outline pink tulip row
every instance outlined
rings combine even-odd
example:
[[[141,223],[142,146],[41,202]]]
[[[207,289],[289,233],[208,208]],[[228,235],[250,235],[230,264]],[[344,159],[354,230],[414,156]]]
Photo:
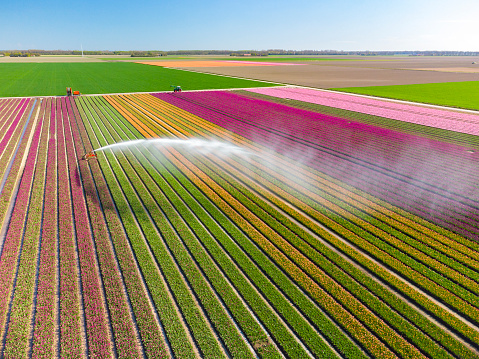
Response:
[[[278,87],[274,88],[268,88],[248,89],[247,91],[258,93],[281,98],[286,98],[328,106],[402,121],[454,131],[468,134],[479,135],[479,115],[456,112],[433,108],[373,99],[351,95],[303,88]]]
[[[5,323],[12,294],[14,280],[17,267],[23,242],[23,237],[25,222],[30,196],[30,189],[33,177],[33,173],[35,168],[36,150],[38,146],[41,128],[42,127],[37,125],[29,152],[29,156],[20,182],[18,192],[15,198],[15,205],[11,216],[3,246],[1,247],[0,268],[0,334],[0,339],[3,339],[6,334],[5,329]],[[29,137],[25,136],[22,142],[24,148]],[[16,178],[16,173],[12,173],[10,176]]]
[[[111,324],[118,354],[124,357],[140,357],[139,349],[135,331],[125,295],[124,285],[117,267],[116,261],[103,212],[96,197],[95,184],[86,162],[81,162],[80,167],[84,187],[87,192],[86,198],[92,222],[92,228],[94,235],[100,267],[102,280],[108,306],[110,308]],[[81,141],[88,139],[80,135],[79,127],[84,128],[77,107],[72,105],[71,101],[65,100],[69,119],[69,134],[71,132],[73,142],[77,153],[87,152],[92,149],[89,145],[85,148]],[[92,163],[90,168],[98,164]]]
[[[462,176],[448,184],[448,188],[437,187],[441,184],[441,178],[437,178],[435,172],[442,167],[443,176],[456,177],[458,163],[456,158],[463,158],[468,163],[474,160],[476,154],[467,154],[463,148],[423,139],[417,136],[405,135],[367,125],[354,124],[354,131],[349,128],[351,124],[344,120],[265,101],[252,99],[221,91],[196,93],[182,93],[181,95],[161,94],[154,95],[160,98],[254,141],[263,143],[276,150],[298,158],[306,159],[307,164],[319,170],[424,217],[465,234],[474,236],[479,234],[477,214],[474,210],[476,200],[461,196],[467,188],[473,190],[477,176]],[[431,151],[442,160],[432,161],[439,164],[424,165]],[[364,148],[373,144],[377,147],[375,155],[364,153]],[[390,153],[396,142],[400,151],[396,157]],[[413,181],[408,176],[418,179]],[[424,174],[418,177],[417,172]]]

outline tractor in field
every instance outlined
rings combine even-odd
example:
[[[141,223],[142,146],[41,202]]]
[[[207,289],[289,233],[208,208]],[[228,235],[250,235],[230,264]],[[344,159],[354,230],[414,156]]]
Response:
[[[94,151],[90,151],[90,152],[85,154],[82,158],[82,160],[90,161],[88,160],[92,159],[97,159],[97,155]]]
[[[176,92],[181,92],[182,91],[181,86],[175,86],[173,91]]]
[[[67,95],[68,97],[73,96],[78,96],[82,94],[78,91],[73,91],[71,87],[67,87],[66,90]]]

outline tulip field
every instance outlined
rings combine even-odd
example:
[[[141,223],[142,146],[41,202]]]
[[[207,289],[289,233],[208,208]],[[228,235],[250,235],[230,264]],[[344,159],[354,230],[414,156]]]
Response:
[[[479,115],[461,113],[290,87],[219,91],[0,99],[0,354],[0,358],[479,358],[479,144],[469,139],[479,135]],[[81,157],[94,149],[97,157],[86,161]]]

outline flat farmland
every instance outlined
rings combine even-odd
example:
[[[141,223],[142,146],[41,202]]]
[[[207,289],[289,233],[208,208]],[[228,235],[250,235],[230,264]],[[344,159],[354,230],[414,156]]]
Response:
[[[94,62],[90,63],[0,63],[0,97],[43,96],[53,96],[64,95],[66,87],[70,87],[84,94],[121,93],[157,91],[171,91],[173,86],[181,85],[184,90],[254,87],[272,85],[262,82],[196,73],[126,62]]]
[[[130,358],[477,358],[479,354],[479,239],[478,194],[479,116],[370,99],[321,91],[281,87],[240,91],[212,91],[91,96],[0,99],[0,224],[0,358],[58,358],[62,357]],[[82,156],[95,149],[97,159],[82,160]]]
[[[478,65],[471,64],[479,59],[472,57],[381,57],[380,56],[347,58],[351,61],[343,61],[344,57],[338,56],[338,61],[298,61],[297,63],[308,64],[304,66],[260,67],[254,67],[202,68],[194,69],[199,71],[281,83],[320,88],[332,88],[399,85],[431,83],[479,81]],[[294,58],[288,58],[289,61],[294,62]]]

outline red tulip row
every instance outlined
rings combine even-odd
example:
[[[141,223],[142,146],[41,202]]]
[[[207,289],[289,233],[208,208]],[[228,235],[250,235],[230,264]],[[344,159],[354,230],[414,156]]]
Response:
[[[61,142],[65,141],[66,152],[65,153],[68,160],[68,177],[58,179],[70,182],[71,197],[74,216],[74,226],[77,245],[81,283],[85,315],[85,324],[88,343],[89,356],[98,357],[108,357],[112,355],[112,346],[108,315],[106,311],[101,277],[99,271],[97,254],[95,249],[94,240],[82,183],[81,170],[78,159],[82,155],[75,152],[75,144],[69,129],[69,119],[66,109],[59,120],[59,131],[57,135],[57,141]],[[65,105],[65,99],[58,100],[58,106]]]

